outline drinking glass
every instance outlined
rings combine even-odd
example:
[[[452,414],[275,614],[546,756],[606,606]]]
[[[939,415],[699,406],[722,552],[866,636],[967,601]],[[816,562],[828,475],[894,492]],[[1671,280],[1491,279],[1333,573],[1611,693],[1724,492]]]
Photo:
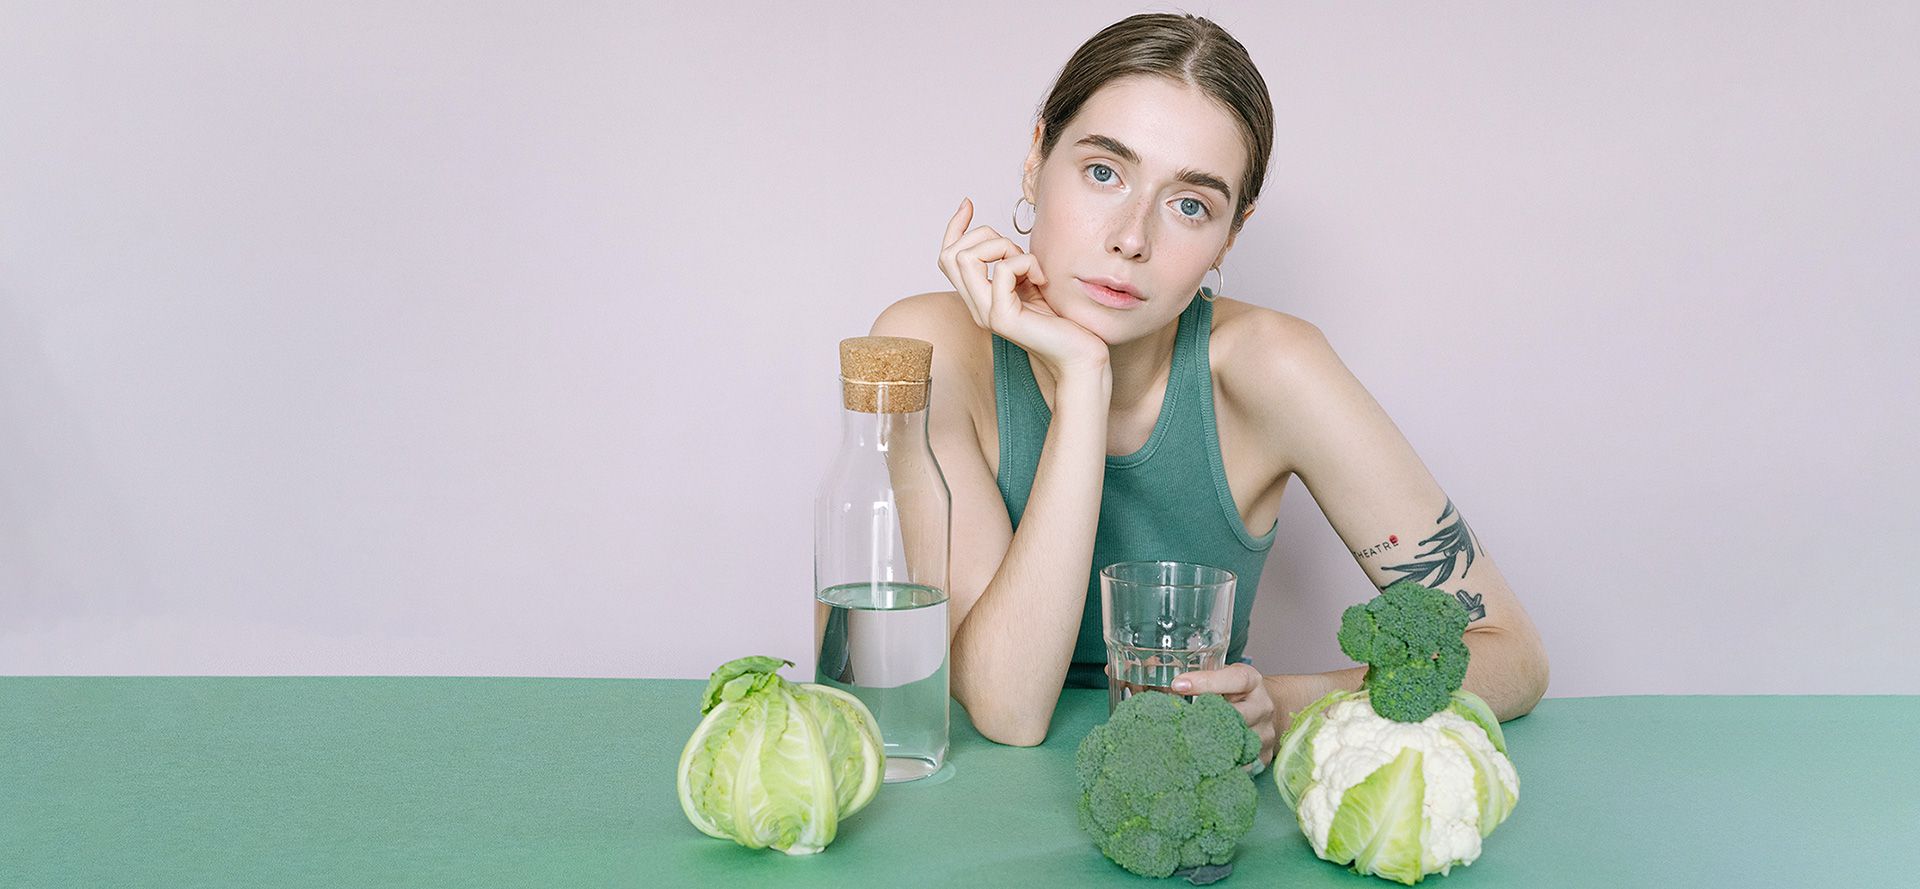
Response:
[[[1147,689],[1172,693],[1172,679],[1185,672],[1223,669],[1228,646],[1236,579],[1232,571],[1202,564],[1164,560],[1119,562],[1100,571],[1103,633],[1106,645],[1109,680],[1109,713],[1130,695]]]

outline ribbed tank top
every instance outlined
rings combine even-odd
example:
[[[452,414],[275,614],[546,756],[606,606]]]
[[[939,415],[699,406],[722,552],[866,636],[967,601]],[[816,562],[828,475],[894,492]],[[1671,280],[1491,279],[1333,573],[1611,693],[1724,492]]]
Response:
[[[1179,560],[1227,568],[1237,579],[1227,661],[1243,661],[1248,622],[1258,582],[1278,524],[1256,538],[1245,528],[1229,488],[1219,447],[1208,347],[1212,325],[1212,303],[1197,296],[1179,318],[1163,404],[1148,441],[1132,454],[1106,457],[1101,506],[1082,617],[1066,682],[1069,687],[1106,687],[1098,569],[1117,562],[1139,560]],[[992,339],[1000,455],[997,480],[1013,527],[1017,529],[1028,500],[1051,415],[1033,374],[1029,355],[1020,347],[996,335]]]

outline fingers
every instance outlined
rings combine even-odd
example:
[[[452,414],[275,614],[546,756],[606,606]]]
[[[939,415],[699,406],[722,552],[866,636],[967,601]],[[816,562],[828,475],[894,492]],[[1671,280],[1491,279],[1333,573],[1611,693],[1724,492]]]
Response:
[[[963,198],[960,206],[950,220],[943,238],[942,250],[944,254],[947,247],[952,246],[966,228],[972,214],[972,207],[970,199]]]
[[[985,306],[980,296],[970,292],[969,286],[960,270],[957,255],[959,251],[977,242],[978,238],[968,239],[962,236],[972,215],[971,200],[963,198],[960,206],[951,218],[943,235],[942,247],[938,255],[937,266],[959,293],[976,325],[986,327]]]
[[[986,265],[1014,257],[1028,255],[1014,242],[983,226],[964,236],[952,248],[953,264],[963,271],[978,270],[980,280],[986,281]]]
[[[968,231],[965,226],[970,220],[972,213],[971,202],[963,199],[961,207],[950,220],[943,237],[941,257],[944,262],[955,253],[988,239],[1004,237],[990,226],[980,226]],[[1019,250],[1016,244],[1013,249]]]
[[[1038,257],[1028,253],[1023,253],[1013,259],[1007,267],[1016,270],[1019,276],[1013,283],[1017,288],[1022,278],[1027,282],[1035,297],[1039,295],[1037,288],[1047,284],[1047,279],[1043,269],[1039,264]]]
[[[1224,669],[1209,671],[1194,671],[1181,674],[1174,679],[1173,686],[1176,691],[1185,694],[1201,694],[1214,693],[1229,697],[1248,694],[1260,685],[1261,675],[1249,664],[1234,664]]]
[[[990,226],[981,226],[968,231],[966,226],[971,219],[973,209],[970,200],[963,199],[960,207],[950,219],[944,234],[938,266],[961,295],[977,325],[991,329],[989,318],[993,304],[993,290],[987,272],[988,265],[1011,257],[1027,255],[1018,245],[1001,235]]]
[[[1036,258],[1030,254],[1021,254],[1001,262],[992,283],[992,301],[990,306],[989,317],[994,329],[1000,331],[1008,330],[1021,310],[1022,297],[1017,291],[1019,280],[1025,276],[1034,287],[1045,283],[1044,273],[1040,269]]]
[[[1009,240],[1003,237],[994,236],[971,246],[960,247],[954,255],[961,289],[965,298],[977,308],[976,318],[985,326],[1003,333],[1005,328],[993,328],[990,321],[995,311],[995,288],[1000,285],[1012,286],[1017,275],[1009,273],[1007,261],[1028,256]],[[988,264],[997,262],[1001,264],[992,280],[988,276]],[[974,235],[970,233],[959,242],[964,245]],[[1012,317],[1002,313],[1003,319]]]

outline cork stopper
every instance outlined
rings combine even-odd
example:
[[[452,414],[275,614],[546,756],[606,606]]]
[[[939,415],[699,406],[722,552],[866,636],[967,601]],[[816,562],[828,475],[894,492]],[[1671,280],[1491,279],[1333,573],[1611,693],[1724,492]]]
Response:
[[[866,336],[845,339],[840,342],[840,361],[843,386],[843,402],[846,409],[871,413],[906,413],[925,409],[933,348],[932,344],[919,339],[883,336]]]

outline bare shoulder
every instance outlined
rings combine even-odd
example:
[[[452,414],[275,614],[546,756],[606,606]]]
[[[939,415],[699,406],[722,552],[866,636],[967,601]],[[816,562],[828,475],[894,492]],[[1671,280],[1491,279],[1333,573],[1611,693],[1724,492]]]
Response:
[[[1297,316],[1256,305],[1223,298],[1216,300],[1214,329],[1210,343],[1211,362],[1222,396],[1248,407],[1259,405],[1271,408],[1311,394],[1349,374],[1319,327]]]
[[[933,422],[936,427],[953,428],[959,420],[970,426],[976,439],[992,439],[993,423],[979,421],[994,416],[991,334],[975,323],[961,296],[953,290],[915,294],[896,301],[880,313],[871,327],[872,335],[912,337],[934,344],[934,381]],[[982,447],[994,444],[992,440],[980,440]],[[998,453],[989,447],[986,453]]]
[[[977,328],[959,295],[953,291],[938,291],[917,294],[897,300],[882,311],[873,324],[872,335],[893,336],[911,336],[924,339],[948,339],[965,332],[965,328]]]
[[[1299,472],[1314,462],[1317,455],[1338,452],[1342,443],[1370,434],[1380,419],[1378,406],[1341,360],[1317,325],[1283,312],[1222,298],[1215,303],[1216,320],[1210,350],[1222,436],[1253,442],[1255,451],[1264,457],[1263,467],[1280,477]]]
[[[875,320],[870,331],[872,335],[912,337],[930,342],[935,346],[935,365],[950,372],[959,371],[965,379],[974,379],[982,359],[991,360],[990,335],[976,324],[958,293],[953,290],[917,294],[900,299],[883,310]],[[986,367],[990,378],[991,363]]]

